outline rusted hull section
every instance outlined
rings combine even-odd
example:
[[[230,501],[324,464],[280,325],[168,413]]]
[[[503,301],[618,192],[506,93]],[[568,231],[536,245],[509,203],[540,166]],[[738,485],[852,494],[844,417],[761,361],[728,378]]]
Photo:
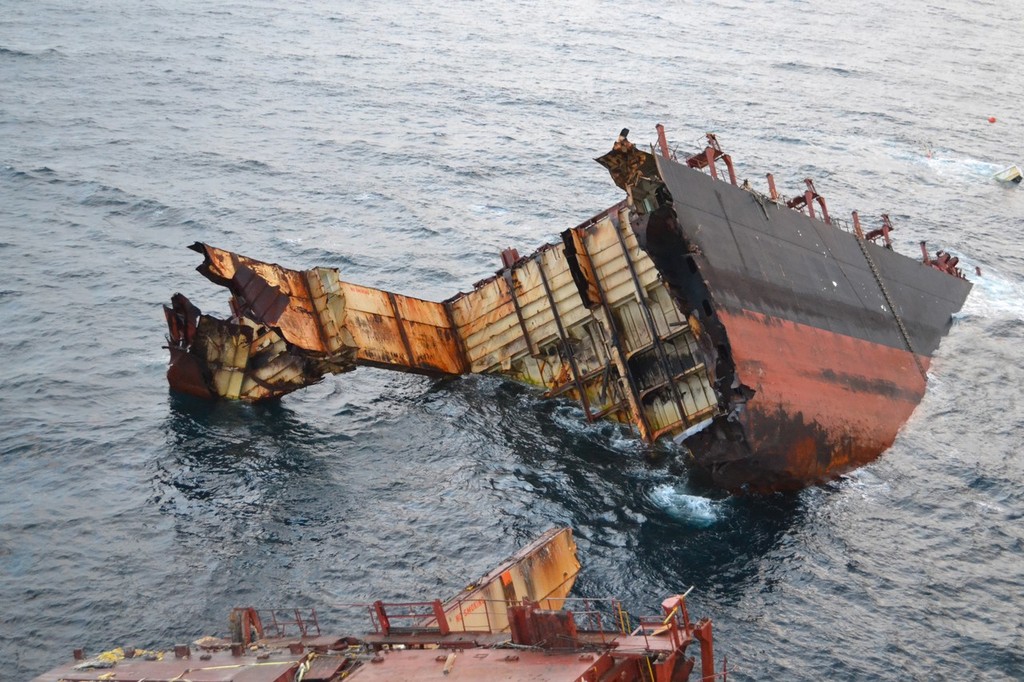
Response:
[[[660,614],[633,621],[616,600],[566,599],[579,565],[570,529],[553,529],[529,545],[461,594],[446,601],[352,605],[369,612],[373,631],[357,637],[321,633],[317,611],[234,609],[226,638],[208,636],[173,649],[145,651],[120,647],[92,657],[77,649],[74,661],[35,678],[34,682],[97,682],[104,679],[125,682],[169,682],[180,680],[235,682],[338,682],[342,680],[394,682],[436,680],[525,682],[533,679],[554,682],[686,682],[697,661],[687,650],[692,645],[699,648],[701,679],[728,679],[725,671],[716,675],[711,620],[690,621],[685,594],[664,599]]]
[[[871,461],[891,445],[899,429],[911,414],[925,392],[925,380],[910,352],[751,312],[735,315],[724,311],[719,313],[729,335],[731,352],[738,374],[754,393],[732,420],[722,418],[687,442],[697,464],[709,473],[716,485],[730,490],[769,491],[800,489],[810,483],[826,481]],[[930,359],[923,357],[917,359],[926,369]]]
[[[831,478],[873,459],[887,449],[923,394],[929,361],[971,289],[952,256],[941,251],[919,262],[892,251],[890,218],[865,233],[855,212],[849,226],[834,218],[810,178],[800,195],[786,200],[768,175],[768,195],[737,184],[732,160],[709,133],[706,150],[677,162],[660,131],[661,157],[636,149],[623,132],[612,151],[600,158],[627,199],[562,234],[560,240],[522,258],[512,249],[502,254],[502,269],[470,291],[436,303],[349,283],[334,269],[291,270],[202,244],[192,246],[206,257],[199,272],[231,290],[233,319],[220,321],[199,313],[179,293],[168,310],[172,362],[167,376],[173,389],[204,397],[258,400],[278,397],[324,377],[366,365],[434,375],[494,373],[543,388],[547,395],[578,399],[588,420],[609,419],[633,425],[646,442],[672,436],[685,442],[715,483],[731,490],[787,490]]]
[[[826,203],[808,178],[805,193],[789,201],[779,195],[769,174],[769,195],[736,184],[730,161],[711,134],[706,152],[680,162],[640,151],[620,138],[613,152],[599,159],[627,192],[634,215],[633,225],[702,346],[721,410],[704,430],[683,434],[696,462],[719,486],[735,491],[786,491],[830,479],[877,458],[889,446],[924,394],[929,360],[972,287],[954,265],[937,269],[927,255],[922,263],[893,252],[889,238],[893,224],[884,215],[882,227],[865,235],[855,213],[850,227],[830,217]],[[730,167],[729,181],[713,172],[719,158]]]
[[[634,425],[646,441],[677,433],[710,416],[717,407],[694,337],[629,226],[627,209],[620,204],[563,233],[563,243],[547,245],[524,259],[506,252],[507,264],[498,274],[443,302],[431,302],[343,281],[338,270],[323,267],[299,272],[199,243],[191,247],[206,257],[198,271],[231,291],[232,319],[220,320],[203,314],[178,293],[167,310],[171,358],[168,379],[173,390],[201,397],[257,401],[281,396],[332,375],[367,365],[438,376],[473,372],[498,374],[546,389],[548,396],[564,396],[579,400],[589,420],[610,419]]]
[[[255,401],[276,398],[321,380],[326,375],[350,371],[363,364],[428,374],[458,374],[466,369],[445,305],[342,282],[336,270],[322,267],[299,272],[201,244],[191,247],[206,256],[198,270],[209,279],[230,289],[233,317],[227,321],[204,315],[179,293],[165,309],[168,321],[171,358],[168,379],[173,390],[205,398],[225,398]]]

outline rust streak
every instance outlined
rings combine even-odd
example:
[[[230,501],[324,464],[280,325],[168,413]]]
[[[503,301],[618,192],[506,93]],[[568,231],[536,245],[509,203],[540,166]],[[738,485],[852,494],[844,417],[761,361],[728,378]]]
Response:
[[[517,295],[515,291],[514,272],[511,268],[506,268],[502,273],[502,278],[506,285],[522,334],[527,346],[528,352],[532,355],[537,355],[539,352],[532,340],[527,327]]]

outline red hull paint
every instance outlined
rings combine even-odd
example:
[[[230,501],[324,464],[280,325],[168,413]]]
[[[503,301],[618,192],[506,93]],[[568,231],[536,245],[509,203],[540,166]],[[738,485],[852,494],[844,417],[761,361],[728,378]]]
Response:
[[[829,480],[877,458],[888,447],[923,396],[926,382],[911,352],[748,311],[737,314],[719,311],[741,382],[755,391],[738,421],[746,442],[746,448],[711,447],[714,452],[696,455],[719,483],[730,489],[773,490],[804,487],[809,482]],[[918,357],[926,370],[931,359]]]

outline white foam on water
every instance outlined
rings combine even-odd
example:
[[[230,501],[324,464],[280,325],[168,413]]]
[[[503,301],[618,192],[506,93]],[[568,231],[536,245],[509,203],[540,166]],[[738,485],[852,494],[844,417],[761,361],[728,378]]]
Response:
[[[484,214],[498,216],[505,215],[510,212],[508,208],[500,206],[474,204],[469,206],[469,210],[477,214]]]
[[[892,158],[918,166],[925,167],[941,178],[967,180],[974,179],[992,179],[993,175],[1009,166],[1011,162],[996,163],[958,154],[950,150],[936,149],[927,144],[923,143],[919,147],[907,148],[903,147],[891,152]]]
[[[709,526],[720,520],[724,514],[723,503],[707,498],[682,492],[672,485],[668,484],[662,484],[654,487],[648,494],[651,501],[657,506],[676,518],[699,526]]]
[[[1024,314],[1024,283],[1005,278],[997,271],[985,268],[980,277],[971,273],[970,278],[974,286],[971,294],[966,301],[961,314],[972,315],[993,319],[1020,319]]]
[[[841,487],[854,493],[864,500],[874,500],[878,497],[885,497],[891,490],[890,482],[879,477],[877,473],[869,467],[856,470],[847,473],[840,477]],[[934,382],[941,385],[941,380]]]
[[[996,173],[1005,168],[1009,164],[998,164],[961,156],[936,154],[932,156],[924,158],[924,164],[930,168],[939,176],[964,179],[990,179]]]

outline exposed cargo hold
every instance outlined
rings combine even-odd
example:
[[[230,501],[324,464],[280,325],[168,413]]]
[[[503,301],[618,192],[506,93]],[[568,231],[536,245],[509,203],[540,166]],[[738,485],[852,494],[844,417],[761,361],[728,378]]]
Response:
[[[588,420],[607,418],[636,425],[642,438],[649,441],[683,430],[713,415],[717,401],[700,361],[694,336],[629,227],[628,208],[621,203],[563,234],[563,243],[547,245],[526,258],[506,250],[501,272],[478,283],[472,291],[438,303],[345,282],[337,270],[324,267],[298,272],[198,243],[190,247],[206,257],[198,271],[231,291],[232,320],[222,320],[203,314],[178,293],[167,310],[171,359],[168,376],[172,389],[205,398],[229,398],[255,401],[277,397],[321,380],[324,375],[372,366],[431,375],[457,375],[471,372],[497,374],[545,388],[548,395],[579,399]]]
[[[579,401],[588,420],[609,419],[633,425],[646,442],[669,436],[686,443],[697,465],[715,484],[733,491],[787,490],[830,479],[876,458],[888,447],[923,395],[931,357],[971,289],[954,256],[941,251],[931,256],[923,242],[920,262],[892,251],[890,218],[865,232],[855,211],[849,224],[832,217],[810,178],[803,193],[789,200],[779,194],[769,173],[767,195],[737,181],[733,162],[710,133],[703,152],[677,160],[659,127],[660,154],[638,150],[624,134],[601,159],[627,199],[562,234],[562,239],[522,258],[511,248],[502,254],[502,269],[467,292],[436,303],[346,282],[331,267],[296,271],[198,243],[191,247],[206,257],[198,271],[231,291],[232,318],[224,321],[201,313],[179,293],[167,309],[171,361],[168,376],[172,389],[206,398],[268,400],[363,364],[431,375],[500,374]]]
[[[686,651],[694,643],[700,651],[700,679],[727,679],[727,673],[715,674],[711,620],[690,621],[685,594],[664,599],[660,615],[639,618],[635,625],[618,600],[565,598],[580,567],[570,529],[552,529],[458,595],[444,602],[386,603],[380,601],[362,606],[369,614],[373,632],[357,637],[322,634],[316,611],[236,609],[229,615],[229,638],[209,636],[165,650],[149,650],[121,647],[90,657],[76,649],[74,660],[36,678],[34,682],[77,682],[109,680],[124,682],[169,682],[177,680],[232,682],[336,682],[343,679],[361,682],[531,680],[575,682],[684,682],[697,663]]]

